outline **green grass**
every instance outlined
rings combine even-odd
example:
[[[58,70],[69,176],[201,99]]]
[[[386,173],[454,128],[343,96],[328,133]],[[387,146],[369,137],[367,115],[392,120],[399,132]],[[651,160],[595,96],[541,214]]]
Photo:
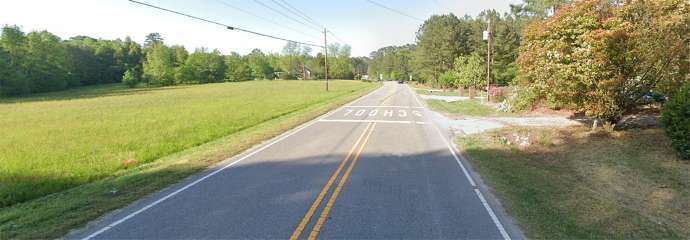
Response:
[[[429,88],[426,86],[420,85],[416,85],[417,89],[416,88],[416,93],[424,95],[446,96],[459,96],[459,93],[458,89],[448,89],[445,91],[437,91],[435,90],[442,90],[440,89],[434,89],[435,91],[430,91],[433,88]],[[485,97],[486,93],[483,91],[477,90],[476,92],[476,96],[479,97]],[[469,89],[465,89],[465,95],[463,96],[469,96]]]
[[[507,116],[511,116],[515,114],[504,112],[500,112],[489,106],[483,104],[477,100],[471,100],[452,102],[447,102],[439,100],[426,100],[427,104],[432,110],[442,112],[453,114],[457,114],[465,116],[486,117]]]
[[[540,239],[688,239],[690,235],[690,162],[679,160],[674,153],[668,140],[661,129],[633,130],[611,133],[589,133],[586,127],[573,127],[565,129],[506,129],[462,138],[458,140],[461,149],[503,203],[510,215],[514,216],[529,238]],[[516,135],[522,137],[529,136],[530,147],[518,147],[514,140]]]
[[[0,104],[0,132],[4,132],[0,142],[0,194],[3,206],[0,210],[0,239],[15,238],[51,238],[60,237],[72,228],[80,226],[106,212],[120,207],[146,194],[166,186],[310,119],[369,91],[379,85],[352,81],[332,81],[332,92],[323,92],[323,81],[253,81],[240,83],[228,83],[153,89],[124,89],[118,86],[98,87],[44,95],[23,99],[7,99]],[[136,159],[138,165],[127,168],[121,162],[126,159]]]
[[[423,89],[418,89],[415,91],[419,94],[427,95],[446,96],[459,96],[459,92],[457,90],[453,91],[431,91]],[[465,93],[468,94],[470,93]]]

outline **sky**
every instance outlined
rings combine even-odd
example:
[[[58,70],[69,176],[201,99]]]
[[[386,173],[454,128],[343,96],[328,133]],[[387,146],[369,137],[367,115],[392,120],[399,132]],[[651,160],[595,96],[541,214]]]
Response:
[[[0,25],[19,25],[25,32],[46,30],[64,39],[80,35],[106,39],[130,37],[135,41],[142,43],[148,33],[159,32],[168,45],[183,44],[189,51],[201,47],[218,50],[226,54],[232,52],[246,54],[257,47],[265,52],[280,52],[286,42],[237,31],[231,31],[219,26],[176,15],[123,0],[0,0]],[[458,16],[468,15],[475,16],[486,8],[507,13],[510,4],[519,4],[522,0],[372,0],[412,16],[404,16],[377,6],[366,0],[282,0],[297,8],[319,24],[329,29],[335,37],[329,35],[329,43],[336,42],[352,46],[352,56],[365,56],[381,47],[414,43],[415,34],[422,22],[416,19],[427,19],[430,15],[452,13]],[[306,22],[277,5],[281,0],[139,0],[146,3],[204,18],[228,25],[297,41],[323,45],[323,33],[314,25],[302,24]],[[297,20],[285,17],[264,6],[260,2]],[[314,53],[321,50],[315,48]]]

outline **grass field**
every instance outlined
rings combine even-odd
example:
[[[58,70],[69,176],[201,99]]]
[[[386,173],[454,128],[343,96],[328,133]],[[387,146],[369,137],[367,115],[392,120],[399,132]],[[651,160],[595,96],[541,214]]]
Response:
[[[437,100],[426,100],[427,104],[432,110],[436,111],[449,113],[454,114],[459,114],[464,116],[485,117],[512,116],[516,114],[505,112],[500,112],[489,106],[483,104],[478,101],[480,100],[471,100],[452,102],[448,102]]]
[[[16,205],[102,179],[137,172],[128,168],[141,167],[170,155],[239,133],[244,134],[242,139],[223,155],[238,151],[299,123],[307,120],[315,115],[364,93],[377,85],[355,81],[331,81],[332,91],[325,93],[323,81],[252,81],[250,82],[213,84],[152,89],[127,89],[117,85],[100,86],[22,98],[0,100],[0,193],[0,225],[10,220],[2,218],[3,212],[7,213]],[[253,135],[245,131],[269,121],[273,126],[263,126],[264,131]],[[203,165],[180,174],[184,176],[203,168],[215,160],[207,159]],[[0,226],[0,239],[4,229]]]
[[[586,127],[573,127],[565,129],[508,129],[465,137],[458,140],[461,149],[495,193],[529,238],[540,239],[688,239],[690,235],[690,162],[677,159],[662,129],[633,130],[610,133],[590,133]],[[516,135],[522,137],[529,136],[531,145],[527,147],[518,147],[512,142]]]
[[[459,96],[459,92],[458,89],[446,89],[446,91],[437,91],[442,89],[433,89],[427,86],[423,85],[415,85],[416,89],[416,93],[424,95],[448,96]],[[479,98],[481,97],[485,97],[486,95],[484,91],[477,90],[475,95]],[[465,88],[465,95],[463,96],[469,96],[469,90]],[[434,90],[435,91],[430,91],[430,90]]]

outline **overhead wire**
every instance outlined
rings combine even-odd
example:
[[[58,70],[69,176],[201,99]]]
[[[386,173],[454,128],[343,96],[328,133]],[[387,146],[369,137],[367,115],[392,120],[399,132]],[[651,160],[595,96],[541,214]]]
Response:
[[[236,30],[252,34],[270,38],[306,45],[323,48],[325,46],[315,44],[298,41],[285,38],[263,33],[237,27],[232,26],[215,21],[206,19],[188,14],[168,9],[160,7],[150,4],[134,0],[127,0],[129,1],[138,4],[146,6],[160,10],[172,13],[190,18],[209,23],[217,25],[222,26],[229,30]]]
[[[325,28],[325,26],[316,21],[298,8],[292,5],[286,1],[284,0],[278,0],[283,3],[281,4],[275,1],[277,0],[270,0],[272,1],[278,5],[289,11],[295,15],[300,17],[306,21],[311,23],[316,26],[321,28]],[[327,32],[339,42],[343,44],[347,44],[346,43],[343,39],[339,37],[331,30],[327,30]],[[288,8],[281,6],[284,5],[288,7]]]
[[[300,23],[308,27],[311,27],[304,23],[309,23],[316,27],[325,29],[325,26],[319,23],[305,13],[294,6],[290,4],[284,0],[280,0],[280,2],[275,0],[271,0],[273,3],[291,14],[300,18],[305,22],[297,20],[292,17],[288,16],[284,13],[263,3],[258,0],[253,0],[268,9],[273,11],[296,22]],[[339,42],[343,44],[347,43],[330,30],[326,31]],[[317,30],[321,31],[320,29]]]
[[[403,16],[416,20],[422,22],[424,22],[425,21],[421,19],[406,13],[401,11],[387,6],[378,2],[371,0],[365,0],[368,2],[377,6],[388,10]]]
[[[270,0],[272,1],[278,5],[284,5],[288,7],[284,9],[286,9],[296,15],[305,20],[313,25],[322,29],[326,27],[324,25],[319,23],[300,10],[284,0],[279,1],[283,3],[281,4],[274,0]]]
[[[346,42],[342,39],[336,35],[336,34],[329,30],[327,30],[328,33],[338,41],[341,43],[346,44]]]
[[[282,16],[292,20],[303,25],[319,32],[323,31],[313,26],[303,22],[288,15],[258,0],[254,0],[254,2]]]
[[[309,34],[304,32],[280,23],[274,20],[267,18],[265,18],[259,15],[230,4],[224,1],[218,0],[216,1],[225,6],[241,12],[255,17],[262,20],[292,31],[293,31],[312,38],[318,38],[317,36]]]

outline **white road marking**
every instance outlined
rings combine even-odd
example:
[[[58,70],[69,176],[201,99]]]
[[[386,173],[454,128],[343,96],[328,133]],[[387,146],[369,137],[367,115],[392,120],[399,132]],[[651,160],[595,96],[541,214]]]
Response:
[[[417,116],[420,117],[423,115],[418,111],[412,111],[412,114]]]
[[[443,134],[438,126],[432,124],[444,142],[454,158],[460,167],[462,171],[470,183],[474,190],[476,194],[480,200],[504,239],[509,240],[511,239],[504,227],[486,200],[481,192],[477,187],[475,182],[457,155],[455,150],[450,143]],[[408,87],[408,89],[415,99],[420,106],[423,106],[417,97],[417,95]],[[426,108],[423,110],[427,110]]]
[[[446,138],[442,133],[440,129],[436,126],[434,126],[440,136],[446,145],[448,149],[449,150],[456,161],[461,168],[468,181],[469,181],[472,187],[476,187],[476,183],[475,182],[472,178],[462,162],[449,142]]]
[[[491,218],[494,223],[498,228],[502,236],[505,240],[511,240],[510,236],[508,234],[501,223],[500,222],[492,209],[488,203],[479,189],[474,188],[475,192],[478,197],[489,214]]]
[[[322,119],[318,121],[321,122],[331,122],[352,123],[387,123],[408,124],[426,124],[426,122],[416,121],[405,121],[385,120],[365,120],[345,119]]]
[[[384,117],[392,117],[393,115],[393,110],[385,110],[384,113]]]
[[[171,193],[163,197],[116,221],[106,226],[82,239],[87,240],[97,236],[106,231],[149,209],[174,196],[185,190],[234,165],[256,154],[289,137],[314,124],[319,121],[313,121],[289,133],[284,135],[272,142],[230,163],[198,179]]]
[[[419,100],[417,94],[413,92],[409,86],[407,86],[407,87],[409,91],[412,95],[415,100],[420,107],[418,108],[425,108],[422,106],[424,106]]]
[[[349,109],[347,109],[345,114],[343,115],[346,116],[347,116],[355,110]]]
[[[149,209],[199,183],[236,164],[286,139],[291,136],[324,119],[343,109],[346,106],[342,106],[329,112],[291,131],[284,133],[271,142],[253,151],[230,163],[212,172],[207,174],[202,177],[163,197],[147,205],[108,225],[82,239],[87,240],[95,237],[112,228],[136,216]],[[367,97],[380,90],[380,88],[374,91],[373,91],[368,94],[353,101],[353,102],[357,102]]]
[[[361,116],[367,111],[363,109],[358,111],[355,113],[355,116]]]
[[[369,111],[371,112],[367,115],[370,116],[376,116],[378,112],[379,111],[375,109],[376,110]]]
[[[407,116],[407,112],[404,110],[398,110],[398,116],[401,117],[405,117]]]

